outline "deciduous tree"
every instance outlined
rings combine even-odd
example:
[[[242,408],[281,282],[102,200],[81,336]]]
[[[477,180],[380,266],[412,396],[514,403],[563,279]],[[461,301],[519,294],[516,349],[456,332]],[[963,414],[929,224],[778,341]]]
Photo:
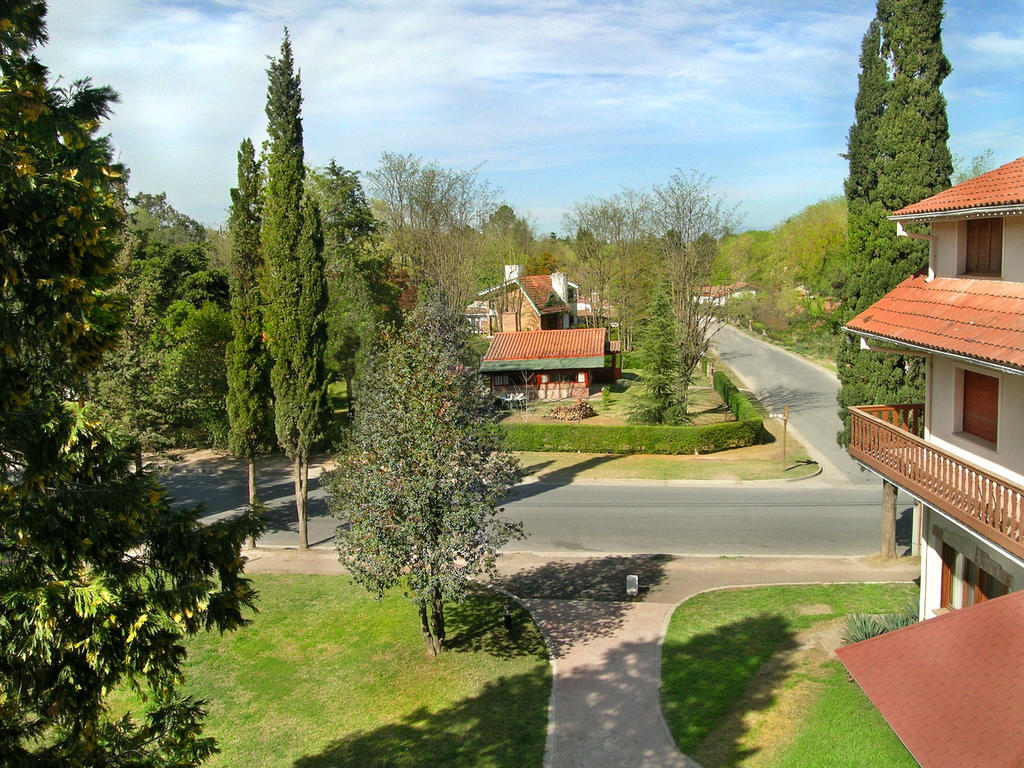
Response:
[[[341,560],[357,581],[379,596],[392,587],[402,584],[417,607],[428,654],[437,655],[445,640],[445,601],[463,599],[469,578],[493,570],[500,547],[522,533],[521,525],[499,518],[498,504],[519,477],[516,459],[502,449],[501,433],[488,417],[489,395],[467,351],[466,330],[459,317],[436,302],[418,306],[399,332],[386,332],[364,379],[354,437],[327,481],[332,512],[343,522],[337,533]]]

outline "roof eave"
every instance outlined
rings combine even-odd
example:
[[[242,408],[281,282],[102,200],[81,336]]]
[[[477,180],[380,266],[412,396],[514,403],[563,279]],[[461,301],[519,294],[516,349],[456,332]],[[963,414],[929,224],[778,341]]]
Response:
[[[887,216],[888,220],[897,222],[916,221],[947,220],[966,218],[978,218],[1015,215],[1024,215],[1024,204],[1013,204],[1011,205],[985,206],[961,208],[945,211],[924,212],[905,214],[894,213]]]
[[[1002,364],[981,358],[960,354],[937,348],[913,343],[849,327],[844,325],[842,330],[866,339],[873,339],[887,346],[893,346],[897,348],[894,352],[904,348],[912,352],[938,355],[1017,376],[1024,375],[1024,368]]]

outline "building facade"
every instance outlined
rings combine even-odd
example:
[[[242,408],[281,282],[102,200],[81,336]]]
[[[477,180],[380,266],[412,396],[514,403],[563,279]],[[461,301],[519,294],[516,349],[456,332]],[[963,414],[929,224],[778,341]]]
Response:
[[[928,273],[910,277],[847,324],[846,329],[858,335],[864,348],[925,358],[926,392],[925,403],[881,404],[851,408],[851,457],[924,503],[921,524],[921,619],[972,605],[1024,588],[1024,323],[1024,157],[893,213],[899,235],[929,241]]]

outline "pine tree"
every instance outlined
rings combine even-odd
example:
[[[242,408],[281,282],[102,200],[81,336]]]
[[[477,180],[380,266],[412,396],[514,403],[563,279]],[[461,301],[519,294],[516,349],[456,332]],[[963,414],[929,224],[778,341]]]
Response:
[[[74,399],[119,336],[121,313],[109,293],[116,271],[124,197],[123,170],[112,162],[110,143],[97,134],[116,94],[80,80],[69,86],[49,85],[49,73],[31,53],[45,39],[45,4],[21,2],[0,7],[0,303],[0,560],[0,766],[197,766],[217,749],[212,739],[202,736],[203,705],[179,692],[186,653],[184,638],[205,629],[229,630],[245,623],[242,611],[253,603],[254,591],[242,574],[241,542],[258,527],[250,515],[202,526],[196,509],[176,509],[151,473],[130,471],[135,460],[100,431]],[[109,706],[109,692],[132,686],[149,699],[142,715]]]
[[[326,338],[325,310],[327,302],[320,217],[315,204],[304,200],[304,160],[301,114],[301,91],[299,77],[295,72],[290,40],[286,29],[278,58],[272,60],[269,68],[266,110],[270,140],[261,237],[265,261],[266,321],[268,347],[273,361],[271,381],[274,398],[275,428],[279,444],[293,463],[300,549],[307,548],[308,463],[312,453],[324,437],[327,409],[325,356]]]
[[[513,538],[522,538],[522,525],[499,518],[497,505],[518,479],[517,459],[503,449],[500,428],[490,420],[490,396],[469,350],[465,324],[437,301],[418,306],[399,332],[385,331],[364,378],[353,443],[339,458],[339,467],[326,478],[332,512],[346,525],[338,530],[339,556],[356,581],[378,596],[401,583],[417,608],[427,652],[433,656],[443,649],[445,638],[445,601],[463,599],[471,577],[493,571],[499,549]]]
[[[255,457],[271,443],[269,359],[264,342],[259,280],[262,270],[262,251],[260,245],[260,234],[262,203],[262,177],[251,141],[247,138],[242,141],[238,154],[238,187],[231,190],[232,206],[230,217],[230,229],[232,240],[230,281],[232,338],[227,351],[227,411],[229,423],[228,446],[233,455],[246,457],[248,465],[248,495],[250,507],[255,505]]]
[[[910,238],[897,238],[894,224],[885,218],[888,213],[948,188],[952,164],[947,146],[948,130],[944,98],[938,88],[951,69],[941,46],[942,1],[936,0],[878,0],[877,15],[864,38],[856,122],[850,130],[848,152],[851,172],[845,187],[850,205],[850,249],[857,271],[849,280],[844,298],[847,319],[866,308],[891,289],[927,264],[927,244]],[[842,388],[839,397],[844,428],[837,438],[843,446],[849,443],[849,406],[885,402],[918,402],[923,396],[923,371],[918,358],[861,351],[851,336],[836,357]]]
[[[668,291],[663,287],[655,291],[648,309],[637,348],[643,367],[643,376],[639,385],[630,389],[632,402],[629,419],[640,423],[651,424],[679,424],[687,421],[685,396],[680,385],[680,347]]]

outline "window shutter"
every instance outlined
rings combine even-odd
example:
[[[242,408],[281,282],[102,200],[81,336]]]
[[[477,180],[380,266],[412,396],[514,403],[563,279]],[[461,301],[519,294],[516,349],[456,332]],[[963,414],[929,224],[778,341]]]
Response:
[[[973,274],[999,275],[1001,271],[1002,233],[1002,218],[991,219],[969,220],[967,224],[967,254],[966,273]]]
[[[999,382],[997,378],[969,371],[964,371],[963,402],[963,431],[993,443],[997,442]]]

